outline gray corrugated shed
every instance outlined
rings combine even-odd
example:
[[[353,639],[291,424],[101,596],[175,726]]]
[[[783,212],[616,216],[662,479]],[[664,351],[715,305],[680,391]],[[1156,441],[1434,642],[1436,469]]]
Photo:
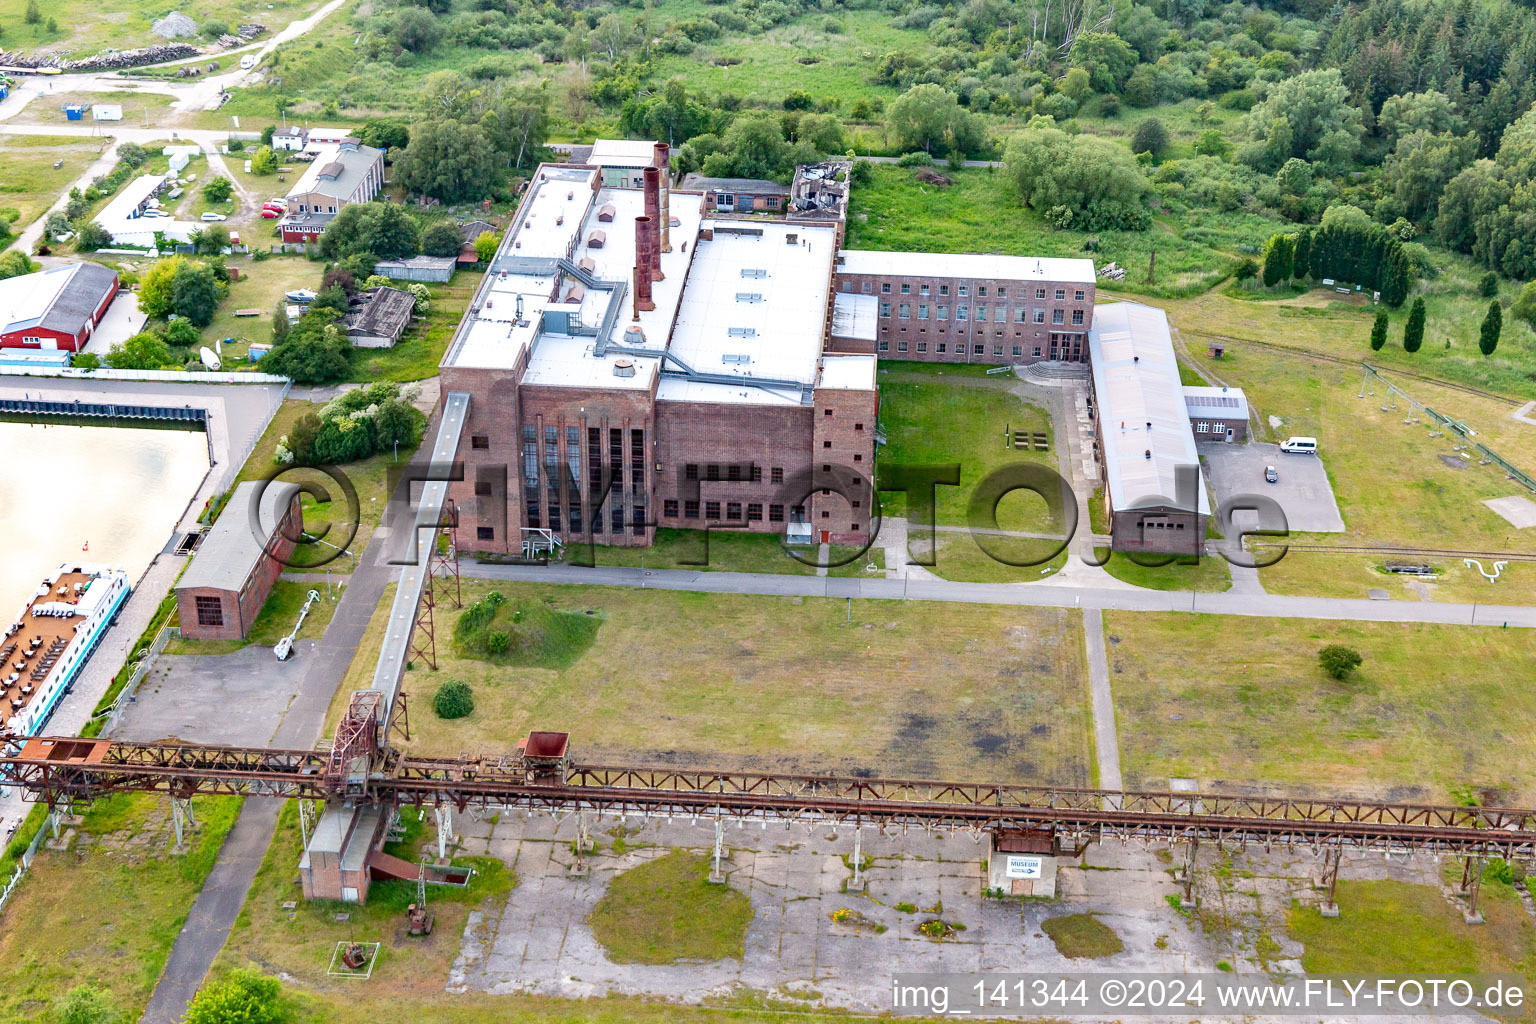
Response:
[[[356,332],[379,337],[388,337],[397,341],[407,325],[416,299],[410,292],[390,287],[380,287],[365,293],[364,299],[345,319],[345,327],[348,333]]]
[[[277,510],[282,509],[300,489],[296,484],[273,482],[263,491],[261,481],[247,481],[237,485],[214,526],[206,533],[193,559],[176,585],[176,589],[207,588],[234,591],[239,590],[262,554],[266,540],[270,538],[278,520]],[[260,535],[249,513],[259,493],[261,498]]]

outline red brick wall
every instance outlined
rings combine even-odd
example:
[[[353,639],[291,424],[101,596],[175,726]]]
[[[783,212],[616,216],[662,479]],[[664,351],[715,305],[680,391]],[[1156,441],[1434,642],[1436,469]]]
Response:
[[[813,479],[818,483],[843,482],[847,494],[829,486],[817,491],[810,505],[810,523],[818,541],[825,538],[832,543],[862,543],[867,538],[875,499],[872,484],[874,469],[874,436],[879,395],[873,390],[817,389],[814,394],[812,447]]]
[[[296,539],[302,529],[302,514],[299,494],[295,494],[278,528],[269,540],[265,552],[246,579],[239,591],[201,587],[177,589],[178,622],[184,637],[195,639],[244,639],[296,546]],[[197,596],[220,598],[223,622],[220,626],[200,625],[196,608]],[[226,508],[226,514],[235,514]]]
[[[838,272],[833,282],[837,291],[874,295],[880,303],[889,303],[889,315],[877,317],[877,352],[884,358],[926,361],[998,364],[1052,359],[1087,361],[1087,333],[1091,326],[1095,286],[1089,283],[962,279],[851,274]],[[979,306],[988,309],[989,320],[980,324],[974,319]],[[837,351],[861,351],[845,340],[835,345]],[[1033,323],[1033,309],[1043,309],[1045,323]],[[956,320],[958,305],[967,306],[967,321]],[[1063,325],[1051,324],[1054,309],[1062,310]],[[938,320],[938,306],[947,306],[948,320]],[[1016,310],[1026,309],[1026,323],[1016,321]],[[1083,324],[1072,324],[1074,310],[1083,314]],[[909,306],[909,318],[898,316],[903,302]],[[919,318],[920,304],[928,306],[929,318]],[[1065,293],[1062,301],[1053,298],[1059,288]],[[995,319],[1000,311],[1008,318],[1000,323]],[[883,284],[890,284],[890,293],[881,292]],[[904,284],[911,289],[906,295],[900,292]],[[1005,296],[998,299],[998,288],[1005,289]],[[1042,287],[1046,298],[1035,298]]]
[[[1199,554],[1203,549],[1207,516],[1188,512],[1137,509],[1113,512],[1111,527],[1113,551],[1189,554]],[[1150,526],[1149,523],[1166,523],[1166,526]]]
[[[661,402],[657,406],[658,434],[657,460],[663,468],[657,476],[658,513],[663,527],[702,528],[711,524],[707,514],[709,501],[719,503],[719,525],[756,532],[783,533],[785,522],[771,522],[771,506],[781,504],[787,523],[792,504],[803,496],[791,496],[786,483],[774,483],[776,468],[785,482],[804,477],[811,465],[812,410],[808,407]],[[687,503],[694,491],[686,477],[688,464],[697,466],[698,519],[687,518]],[[666,516],[667,500],[678,501],[677,517]],[[730,520],[731,504],[740,505],[740,519]],[[750,520],[752,505],[760,505],[761,520]],[[729,480],[731,465],[739,466],[740,480]],[[708,480],[711,465],[716,466],[719,480]],[[760,478],[754,481],[749,467],[756,465]]]

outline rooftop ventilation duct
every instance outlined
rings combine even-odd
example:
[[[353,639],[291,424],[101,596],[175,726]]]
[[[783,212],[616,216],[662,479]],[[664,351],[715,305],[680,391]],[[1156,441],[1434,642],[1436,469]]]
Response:
[[[660,220],[660,171],[654,166],[647,166],[643,170],[644,204],[644,219],[648,220],[650,269],[652,281],[661,281],[665,279],[660,262],[661,248],[658,224]]]
[[[623,336],[623,345],[638,347],[645,344],[645,336],[642,328],[636,324],[632,324],[627,327]]]
[[[630,378],[636,376],[636,369],[633,360],[622,358],[614,360],[613,367],[613,373],[615,377]]]

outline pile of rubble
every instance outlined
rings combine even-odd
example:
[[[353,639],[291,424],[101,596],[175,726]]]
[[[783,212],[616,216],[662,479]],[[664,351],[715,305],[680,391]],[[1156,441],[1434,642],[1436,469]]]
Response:
[[[44,51],[32,54],[0,51],[0,65],[21,68],[57,68],[64,72],[91,72],[122,69],[198,56],[201,51],[195,46],[185,43],[165,43],[132,50],[103,52],[81,60],[68,60],[58,54]]]
[[[172,11],[164,17],[153,22],[151,26],[151,31],[162,38],[169,39],[189,38],[195,36],[197,32],[197,26],[194,20],[187,16],[176,11]]]
[[[1116,282],[1120,282],[1124,281],[1126,274],[1125,269],[1118,266],[1114,261],[1097,270],[1097,276]]]
[[[202,53],[198,47],[185,43],[164,43],[138,49],[98,54],[92,57],[77,61],[65,61],[60,65],[65,71],[86,72],[122,69],[194,57]]]

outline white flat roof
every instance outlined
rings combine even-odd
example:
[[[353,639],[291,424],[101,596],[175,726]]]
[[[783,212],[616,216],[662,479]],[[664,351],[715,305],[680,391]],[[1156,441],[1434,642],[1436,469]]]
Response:
[[[700,238],[672,335],[671,352],[697,372],[744,378],[770,378],[814,385],[825,322],[831,263],[836,235],[834,228],[769,222],[707,221],[703,227],[713,230],[713,239]]]
[[[858,390],[874,390],[876,386],[877,358],[873,355],[852,354],[848,355],[828,355],[823,357],[820,377],[817,383],[817,389]]]
[[[991,280],[1028,280],[1094,283],[1096,279],[1093,260],[1078,258],[1026,257],[990,254],[902,252],[871,250],[842,250],[840,272],[857,274]]]
[[[645,167],[654,161],[654,143],[650,141],[597,139],[594,143],[591,153],[586,162],[598,166]]]
[[[767,390],[763,388],[689,380],[675,377],[667,377],[662,379],[657,392],[657,401],[798,407],[802,405],[798,391],[780,390]]]
[[[832,336],[872,342],[876,340],[878,327],[878,299],[872,294],[837,292],[834,303]]]
[[[671,229],[672,252],[661,254],[663,279],[652,284],[653,309],[633,318],[633,267],[636,254],[634,221],[644,214],[644,193],[633,189],[593,189],[596,170],[554,166],[540,172],[523,204],[521,218],[499,248],[480,296],[484,301],[469,319],[447,358],[450,366],[509,368],[532,346],[522,383],[535,386],[648,389],[654,381],[695,246],[701,215],[697,196],[671,203],[671,217],[680,223]],[[567,334],[568,327],[601,328],[614,292],[602,287],[580,285],[572,275],[556,276],[551,261],[592,262],[591,276],[601,282],[625,282],[626,295],[607,342],[624,345],[625,330],[637,322],[656,358],[610,352],[598,358],[594,333]],[[637,370],[632,376],[616,376],[615,363],[628,358]],[[595,232],[605,236],[600,247],[590,246]],[[518,297],[523,300],[521,325],[516,318]],[[611,207],[612,221],[597,219]]]
[[[0,332],[8,332],[37,324],[55,297],[73,275],[73,264],[0,280]]]
[[[1200,465],[1165,312],[1132,301],[1096,305],[1089,337],[1090,361],[1100,420],[1110,508],[1120,510],[1171,503],[1176,497],[1175,466]],[[1198,512],[1209,515],[1209,500],[1203,484],[1197,488]]]
[[[121,191],[107,203],[94,219],[110,230],[112,223],[130,219],[137,213],[138,207],[155,193],[165,180],[166,175],[150,174],[137,177],[124,186]]]

